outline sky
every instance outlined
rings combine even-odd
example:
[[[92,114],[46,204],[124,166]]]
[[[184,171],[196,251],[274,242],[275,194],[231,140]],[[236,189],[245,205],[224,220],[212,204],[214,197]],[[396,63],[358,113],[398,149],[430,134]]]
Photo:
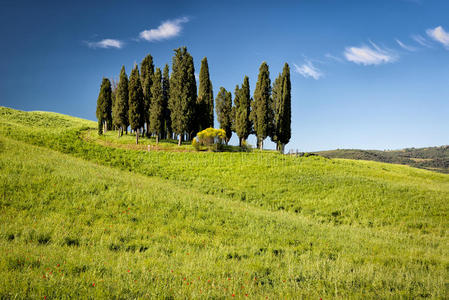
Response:
[[[264,60],[269,64],[272,83],[286,62],[290,65],[292,90],[292,137],[286,150],[311,151],[350,148],[382,150],[445,145],[449,143],[449,0],[381,0],[211,1],[40,1],[0,0],[0,105],[23,110],[51,111],[94,120],[97,99],[102,77],[118,80],[120,69],[123,64],[129,74],[134,64],[151,54],[157,67],[171,66],[174,49],[185,45],[193,57],[197,74],[203,57],[207,57],[215,96],[221,86],[234,93],[235,86],[242,83],[245,75],[249,75],[251,91],[255,88],[259,67]],[[269,149],[274,147],[267,137],[265,144]],[[238,143],[235,134],[231,142]],[[252,136],[248,142],[256,144]]]

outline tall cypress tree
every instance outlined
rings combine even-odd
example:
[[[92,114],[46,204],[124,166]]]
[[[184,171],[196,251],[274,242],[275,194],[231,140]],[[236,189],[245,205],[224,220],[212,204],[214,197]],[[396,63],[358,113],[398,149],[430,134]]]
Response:
[[[171,122],[174,133],[178,135],[179,139],[178,145],[181,145],[182,138],[184,134],[193,134],[195,126],[194,114],[196,101],[196,82],[194,72],[193,58],[187,51],[186,47],[175,49],[175,54],[173,58],[172,74],[170,78],[170,90],[169,107],[171,114]]]
[[[273,111],[272,129],[270,133],[271,140],[276,144],[276,149],[279,150],[279,130],[281,115],[280,104],[282,100],[282,96],[283,80],[282,74],[279,74],[275,80],[273,84],[272,90],[272,94],[270,106],[272,113]]]
[[[153,83],[151,88],[152,100],[150,112],[150,126],[149,130],[156,136],[156,143],[157,145],[159,140],[159,136],[163,129],[163,106],[164,98],[162,84],[162,80],[161,69],[157,68],[152,80]]]
[[[146,125],[146,133],[149,137],[150,117],[150,109],[152,96],[151,93],[152,80],[154,73],[154,68],[153,57],[149,54],[141,61],[141,82],[144,98],[144,116],[145,120],[144,121]]]
[[[99,119],[99,124],[102,124],[102,130],[100,134],[107,131],[108,125],[112,124],[112,93],[110,80],[106,78],[103,78],[102,81],[99,94],[97,101],[97,107],[96,114],[98,121]]]
[[[226,139],[225,141],[227,145],[232,135],[232,96],[231,92],[227,92],[225,88],[221,87],[219,93],[218,93],[215,101],[216,103],[215,107],[217,115],[217,119],[220,124],[221,129],[225,130],[226,134]]]
[[[244,76],[244,81],[241,88],[237,85],[235,91],[234,106],[235,106],[233,111],[234,115],[234,129],[239,138],[239,146],[241,146],[243,140],[246,140],[251,132],[250,107],[251,102],[249,80],[248,76]]]
[[[145,118],[144,117],[144,105],[143,92],[140,80],[139,71],[138,67],[136,64],[131,73],[129,81],[129,120],[132,131],[133,129],[136,133],[136,144],[138,144],[139,131],[144,125]]]
[[[214,110],[213,89],[209,74],[209,71],[207,57],[204,57],[201,63],[201,67],[199,77],[199,89],[197,103],[197,109],[196,114],[197,118],[198,132],[210,127],[213,127],[214,121]]]
[[[116,98],[114,102],[113,113],[113,119],[114,125],[119,128],[119,136],[123,134],[123,130],[126,130],[129,125],[129,108],[128,101],[129,97],[128,84],[128,77],[125,70],[124,66],[121,67],[120,77],[116,92]]]
[[[256,88],[254,94],[254,114],[255,118],[254,129],[256,134],[260,149],[263,150],[263,142],[269,133],[270,127],[270,110],[271,84],[269,76],[269,69],[267,63],[263,62],[259,70],[258,80],[256,84]]]
[[[278,146],[277,147],[279,151],[284,152],[284,147],[289,141],[291,137],[291,91],[290,70],[289,65],[285,63],[282,74],[277,78],[273,88],[274,117],[274,132],[275,140]]]
[[[169,98],[170,86],[169,79],[170,81],[169,72],[169,66],[166,64],[163,71],[162,81],[163,99],[163,105],[162,103],[163,109],[163,138],[171,138],[172,132],[171,124],[170,111],[168,104]]]

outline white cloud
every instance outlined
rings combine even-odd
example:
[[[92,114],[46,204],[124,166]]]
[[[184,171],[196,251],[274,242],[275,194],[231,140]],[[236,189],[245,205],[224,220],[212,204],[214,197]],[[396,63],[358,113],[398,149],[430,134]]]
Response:
[[[320,79],[323,75],[324,74],[309,61],[306,61],[306,63],[300,66],[294,64],[295,70],[298,73],[307,78],[310,77],[316,80]]]
[[[400,47],[408,51],[413,52],[417,50],[416,48],[405,44],[399,40],[398,39],[394,40],[399,44]]]
[[[181,24],[189,21],[188,17],[179,18],[174,20],[169,20],[165,21],[155,29],[151,29],[140,32],[139,37],[142,39],[149,41],[158,41],[171,38],[179,35],[182,29]]]
[[[326,52],[325,57],[331,60],[333,60],[338,62],[342,62],[343,60],[339,57],[333,55],[329,53],[327,53]]]
[[[413,40],[422,46],[429,48],[433,48],[432,47],[428,41],[423,37],[420,35],[412,35]]]
[[[343,53],[346,59],[357,64],[368,65],[377,65],[385,63],[391,63],[397,60],[397,56],[391,51],[386,49],[381,48],[372,42],[371,41],[372,47],[368,46],[356,47],[347,47]]]
[[[427,35],[436,41],[440,42],[441,43],[447,48],[449,48],[449,33],[444,30],[442,26],[439,26],[433,29],[429,29],[426,31]]]
[[[103,40],[96,42],[87,42],[87,45],[91,48],[118,48],[118,49],[122,48],[124,43],[121,41],[113,39],[103,39]]]

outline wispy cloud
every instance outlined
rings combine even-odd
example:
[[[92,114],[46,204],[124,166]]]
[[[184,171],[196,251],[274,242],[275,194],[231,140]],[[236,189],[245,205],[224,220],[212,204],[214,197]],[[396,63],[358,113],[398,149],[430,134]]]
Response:
[[[140,32],[139,37],[142,39],[149,41],[158,41],[171,38],[179,35],[182,30],[181,24],[188,22],[190,20],[186,17],[182,17],[184,18],[180,18],[173,20],[169,20],[165,21],[155,29],[151,29]]]
[[[397,60],[397,55],[390,50],[381,48],[372,42],[370,40],[371,46],[351,47],[347,47],[343,53],[346,59],[357,64],[366,65],[377,65],[387,63],[391,63]]]
[[[123,47],[124,43],[121,41],[113,39],[103,39],[103,40],[96,42],[86,42],[87,46],[94,49],[97,48],[115,48],[119,49]]]
[[[323,73],[309,61],[306,61],[305,63],[300,66],[294,64],[295,70],[295,72],[299,73],[301,75],[306,78],[312,78],[316,80],[320,79],[323,75]]]
[[[419,35],[412,35],[412,39],[416,42],[422,46],[429,48],[432,48],[431,44],[422,36],[418,34]]]
[[[416,48],[405,44],[401,41],[398,39],[395,40],[400,47],[408,51],[413,52],[417,50]]]
[[[438,27],[431,29],[429,29],[426,31],[427,35],[436,41],[439,42],[449,49],[449,33],[444,30],[442,26],[438,26]]]
[[[327,53],[326,52],[325,57],[331,60],[337,61],[338,62],[342,62],[343,60],[342,58],[335,56],[329,53]]]

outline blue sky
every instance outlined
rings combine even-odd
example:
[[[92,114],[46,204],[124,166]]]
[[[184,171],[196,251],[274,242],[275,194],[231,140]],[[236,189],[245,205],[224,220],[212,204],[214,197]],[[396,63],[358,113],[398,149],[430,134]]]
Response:
[[[371,0],[224,1],[70,1],[16,1],[2,0],[0,6],[0,104],[18,109],[54,111],[94,120],[96,101],[102,76],[118,79],[121,65],[125,65],[128,75],[135,62],[139,63],[148,52],[153,55],[156,66],[171,65],[173,49],[186,45],[194,58],[197,74],[203,57],[207,55],[215,96],[221,86],[233,92],[236,84],[241,84],[245,75],[249,75],[252,92],[255,86],[259,65],[265,60],[270,67],[271,81],[275,79],[285,62],[290,63],[292,74],[292,138],[286,149],[309,151],[340,148],[395,149],[449,144],[449,6],[449,1],[415,0]]]

